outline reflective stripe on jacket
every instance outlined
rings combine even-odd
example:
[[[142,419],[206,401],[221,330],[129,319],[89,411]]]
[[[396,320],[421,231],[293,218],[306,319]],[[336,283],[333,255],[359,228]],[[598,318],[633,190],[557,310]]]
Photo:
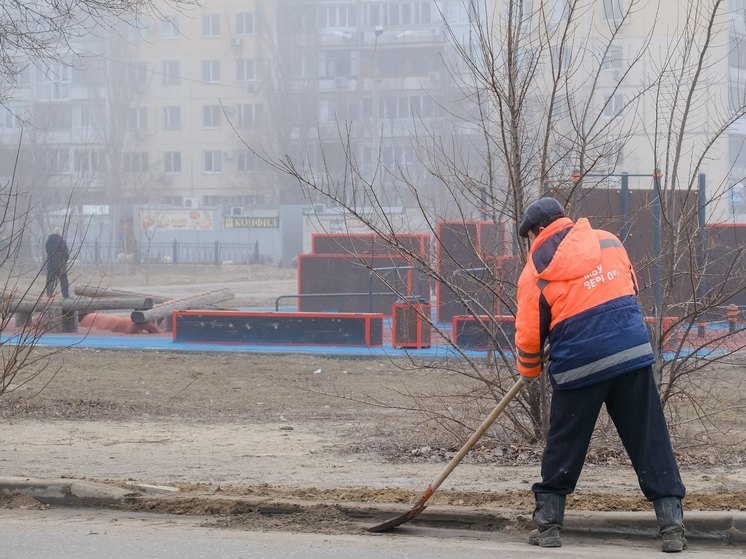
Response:
[[[605,231],[592,229],[587,219],[583,218],[574,223],[568,218],[560,218],[545,228],[533,242],[527,263],[519,279],[515,342],[517,351],[516,360],[519,373],[533,378],[541,373],[542,352],[545,342],[549,340],[548,372],[555,388],[574,388],[591,384],[652,364],[654,359],[647,330],[637,296],[637,281],[626,251],[617,237]]]

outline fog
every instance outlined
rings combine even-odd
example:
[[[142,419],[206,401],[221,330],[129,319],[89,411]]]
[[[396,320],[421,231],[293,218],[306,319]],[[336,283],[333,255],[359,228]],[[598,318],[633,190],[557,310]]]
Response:
[[[567,149],[550,149],[555,160],[538,163],[542,140],[540,122],[550,106],[573,103],[568,88],[507,92],[526,97],[521,127],[526,137],[517,162],[501,138],[501,90],[491,63],[499,65],[518,57],[516,87],[540,74],[537,55],[527,49],[508,55],[498,25],[524,25],[532,48],[547,47],[546,59],[553,57],[537,23],[560,22],[567,13],[563,2],[518,2],[522,11],[509,17],[494,14],[492,2],[477,3],[482,11],[468,11],[464,0],[417,1],[223,0],[194,5],[157,2],[154,10],[86,15],[58,47],[57,54],[25,52],[21,48],[2,52],[13,68],[6,76],[0,125],[0,171],[4,184],[12,183],[32,210],[30,251],[40,250],[41,240],[56,227],[64,228],[81,261],[233,262],[250,260],[286,264],[307,248],[311,232],[320,229],[337,233],[363,227],[338,207],[340,202],[373,219],[390,219],[393,229],[412,232],[427,231],[426,219],[485,218],[486,193],[490,193],[492,219],[514,218],[498,209],[504,184],[517,180],[510,166],[515,164],[521,179],[536,190],[552,175],[566,182],[574,165]],[[641,111],[638,98],[618,86],[627,76],[618,77],[636,51],[624,42],[625,63],[609,58],[607,48],[593,53],[586,35],[580,42],[597,68],[614,70],[613,84],[596,96],[596,123]],[[621,169],[650,172],[654,163],[640,150],[627,150],[593,130],[587,135],[605,147],[584,154],[606,177]],[[740,150],[743,134],[730,146],[731,175],[721,182],[744,197],[737,178],[746,165]],[[497,49],[486,52],[479,24],[490,13]],[[594,70],[566,54],[559,64],[578,64],[583,76],[575,96],[580,97]],[[589,22],[617,22],[618,11],[587,15]],[[614,134],[629,134],[618,125]],[[671,37],[660,33],[662,44]]]

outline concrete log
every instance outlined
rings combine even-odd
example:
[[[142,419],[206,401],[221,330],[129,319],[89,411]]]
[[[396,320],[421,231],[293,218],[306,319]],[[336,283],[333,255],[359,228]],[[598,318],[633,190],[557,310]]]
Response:
[[[183,310],[197,309],[234,298],[234,293],[228,289],[222,289],[214,291],[196,294],[188,297],[172,300],[156,306],[149,310],[142,311],[138,310],[132,312],[131,317],[133,323],[140,324],[148,322],[154,322],[170,316],[174,311]]]
[[[75,295],[94,298],[133,298],[147,298],[152,299],[153,303],[158,304],[163,303],[169,300],[169,297],[160,296],[107,288],[92,286],[75,286],[74,291]]]
[[[117,298],[95,299],[84,297],[66,299],[50,301],[45,299],[28,301],[21,300],[17,301],[12,301],[9,308],[18,313],[44,312],[48,309],[60,310],[64,313],[74,311],[86,313],[101,310],[117,310],[140,309],[147,310],[153,308],[153,301],[151,298],[121,297]]]

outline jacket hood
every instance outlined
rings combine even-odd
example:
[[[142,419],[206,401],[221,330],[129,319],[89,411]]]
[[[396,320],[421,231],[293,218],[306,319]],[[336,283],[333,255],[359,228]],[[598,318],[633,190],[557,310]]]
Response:
[[[573,224],[569,218],[564,218],[554,222],[539,235],[532,252],[540,247],[544,241],[550,240],[552,236],[566,228],[568,224],[572,224],[571,229],[559,243],[550,262],[546,268],[538,274],[538,278],[550,281],[565,281],[575,279],[589,273],[599,265],[601,260],[601,251],[598,239],[586,218],[580,218]]]

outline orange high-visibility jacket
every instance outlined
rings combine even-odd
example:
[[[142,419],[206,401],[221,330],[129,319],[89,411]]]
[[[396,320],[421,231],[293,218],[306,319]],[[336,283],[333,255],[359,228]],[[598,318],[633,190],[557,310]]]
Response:
[[[545,342],[549,341],[548,371],[554,387],[560,389],[584,386],[652,364],[654,360],[649,337],[637,296],[637,281],[626,251],[617,237],[605,231],[592,229],[587,219],[583,218],[574,223],[568,218],[560,218],[541,231],[531,246],[528,261],[519,279],[515,342],[517,351],[516,360],[519,372],[526,377],[540,376]]]

